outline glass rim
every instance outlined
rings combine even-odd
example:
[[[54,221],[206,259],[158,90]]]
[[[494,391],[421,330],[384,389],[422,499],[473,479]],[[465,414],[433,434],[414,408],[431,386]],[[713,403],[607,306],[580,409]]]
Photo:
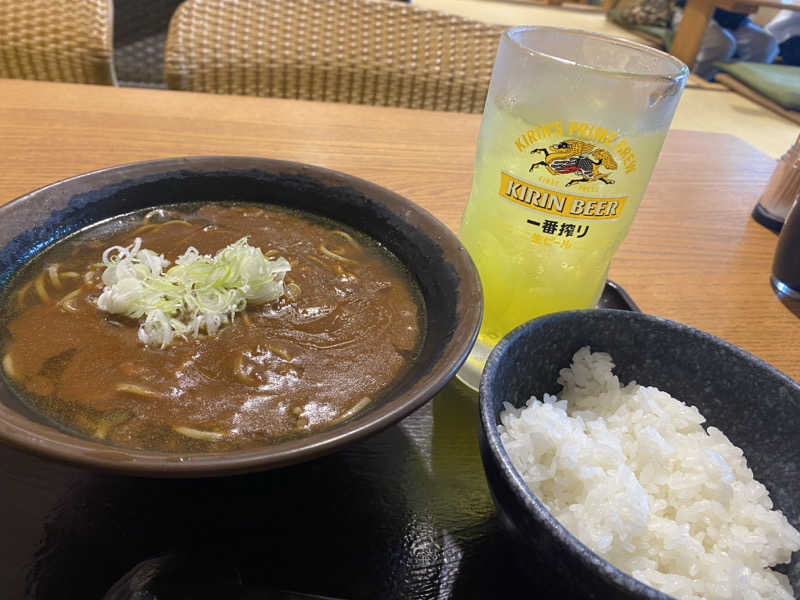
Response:
[[[571,66],[593,71],[614,77],[644,80],[676,81],[682,78],[688,78],[689,72],[688,66],[679,59],[665,52],[636,41],[594,32],[576,29],[547,26],[522,26],[510,28],[504,32],[503,37],[520,49],[529,54]],[[514,38],[513,34],[527,31],[545,31],[563,33],[584,38],[593,38],[614,46],[623,46],[647,54],[657,56],[674,67],[674,72],[638,73],[614,69],[599,67],[568,59],[556,54],[530,48]]]

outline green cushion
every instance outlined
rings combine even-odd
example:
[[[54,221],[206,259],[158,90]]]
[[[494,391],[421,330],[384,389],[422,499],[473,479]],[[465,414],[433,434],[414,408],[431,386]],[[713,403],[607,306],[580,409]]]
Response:
[[[661,40],[663,42],[666,49],[670,48],[674,39],[675,32],[671,28],[644,25],[632,24],[621,19],[617,8],[613,8],[608,11],[607,15],[610,20],[626,29],[633,31],[639,31]]]
[[[783,108],[794,110],[800,110],[800,67],[776,64],[767,64],[747,62],[731,62],[729,63],[715,63],[716,67],[729,74],[755,91],[768,98]]]
[[[662,40],[666,49],[670,49],[674,40],[675,35],[675,31],[669,28],[652,26],[638,25],[632,27],[633,30],[638,30],[658,38]]]

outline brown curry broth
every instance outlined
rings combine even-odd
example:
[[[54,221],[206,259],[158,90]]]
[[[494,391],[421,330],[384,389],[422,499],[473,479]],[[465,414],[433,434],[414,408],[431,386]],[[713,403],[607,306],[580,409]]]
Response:
[[[300,285],[301,297],[250,307],[216,335],[176,341],[166,349],[142,345],[137,336],[139,322],[102,312],[93,304],[101,291],[97,285],[83,286],[76,303],[79,313],[64,312],[55,301],[82,284],[84,279],[70,279],[57,294],[49,280],[47,289],[54,302],[41,302],[32,288],[25,296],[26,307],[8,323],[11,339],[3,349],[12,356],[16,382],[30,394],[35,405],[61,422],[92,434],[103,415],[125,420],[108,431],[106,439],[115,445],[162,450],[212,450],[247,447],[323,428],[341,417],[365,398],[374,399],[402,374],[420,346],[423,318],[419,292],[397,260],[373,241],[350,231],[357,244],[335,232],[341,225],[287,210],[206,205],[191,216],[180,216],[193,224],[174,223],[141,231],[142,246],[164,254],[171,263],[190,246],[210,255],[247,234],[251,245],[278,252],[293,266],[285,280]],[[104,247],[130,244],[135,236],[131,230],[87,249],[86,244],[73,245],[72,256],[60,259],[60,272],[75,271],[82,274],[101,257]],[[224,433],[226,439],[214,442],[198,441],[173,432],[172,425]],[[159,395],[152,398],[115,390],[119,384],[136,384]],[[343,261],[320,252],[319,244],[347,259]]]

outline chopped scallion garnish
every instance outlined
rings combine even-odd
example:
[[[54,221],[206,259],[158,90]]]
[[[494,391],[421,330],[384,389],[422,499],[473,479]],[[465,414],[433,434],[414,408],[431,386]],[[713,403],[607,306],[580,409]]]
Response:
[[[215,335],[220,327],[232,321],[235,314],[245,309],[248,304],[261,304],[276,300],[284,294],[284,276],[291,268],[288,261],[282,257],[267,259],[259,248],[248,245],[247,238],[243,238],[219,251],[215,256],[201,254],[192,246],[175,261],[175,265],[169,268],[170,262],[152,250],[141,248],[141,239],[137,238],[129,247],[115,246],[108,248],[103,254],[103,263],[106,268],[102,276],[105,286],[96,304],[99,308],[107,312],[143,320],[139,328],[138,336],[143,343],[164,348],[176,337],[198,336],[203,329],[209,335]]]

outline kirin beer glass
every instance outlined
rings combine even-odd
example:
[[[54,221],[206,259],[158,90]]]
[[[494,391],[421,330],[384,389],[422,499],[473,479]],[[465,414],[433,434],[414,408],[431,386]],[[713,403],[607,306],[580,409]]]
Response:
[[[672,56],[636,43],[585,32],[545,27],[525,27],[508,30],[501,39],[482,120],[471,196],[463,218],[460,237],[476,263],[482,280],[485,302],[484,320],[475,348],[457,376],[466,384],[476,388],[486,357],[495,344],[514,327],[537,316],[562,310],[594,307],[604,287],[610,261],[623,240],[636,213],[688,77],[688,67]]]

